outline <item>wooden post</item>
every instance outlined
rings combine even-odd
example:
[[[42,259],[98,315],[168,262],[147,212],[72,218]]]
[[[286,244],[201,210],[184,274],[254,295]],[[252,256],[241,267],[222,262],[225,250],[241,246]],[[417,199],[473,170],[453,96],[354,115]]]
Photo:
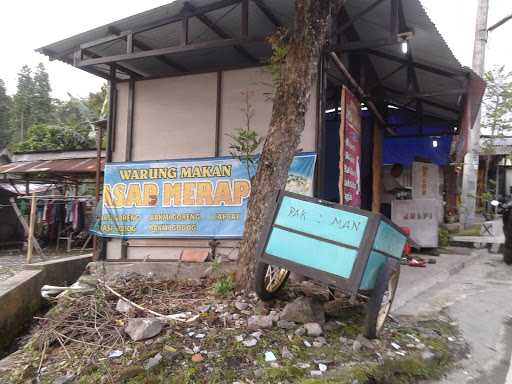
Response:
[[[27,256],[26,263],[29,264],[32,262],[33,246],[34,229],[35,225],[36,209],[36,197],[35,193],[32,193],[31,205],[30,216],[29,226],[28,237],[28,243]]]
[[[25,219],[17,206],[14,198],[10,198],[10,203],[13,208],[18,219],[23,227],[25,232],[28,236],[29,231],[29,227]],[[33,235],[33,245],[36,250],[39,254],[42,259],[45,260],[44,253],[37,240]]]
[[[382,167],[382,146],[383,138],[381,128],[377,122],[375,122],[373,132],[373,150],[372,173],[373,180],[372,191],[372,212],[376,213],[380,213],[381,197],[381,189]]]

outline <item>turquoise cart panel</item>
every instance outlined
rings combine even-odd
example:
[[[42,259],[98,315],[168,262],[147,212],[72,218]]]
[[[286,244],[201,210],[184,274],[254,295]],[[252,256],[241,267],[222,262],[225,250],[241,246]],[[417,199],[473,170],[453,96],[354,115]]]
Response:
[[[270,255],[284,259],[309,267],[336,275],[343,278],[349,278],[357,255],[357,250],[347,248],[337,245],[303,236],[299,234],[278,228],[273,228],[269,238],[265,252]]]
[[[374,243],[374,249],[379,251],[384,252],[398,259],[401,259],[406,238],[403,234],[384,221],[381,221],[379,225],[378,229]]]
[[[366,216],[306,201],[293,198],[289,196],[285,196],[282,201],[279,211],[275,220],[274,224],[319,237],[357,247],[359,247],[365,231],[368,220]]]
[[[362,280],[361,279],[360,289],[365,290],[369,290],[374,288],[378,273],[380,267],[387,262],[387,257],[380,253],[376,251],[371,251],[364,273]]]

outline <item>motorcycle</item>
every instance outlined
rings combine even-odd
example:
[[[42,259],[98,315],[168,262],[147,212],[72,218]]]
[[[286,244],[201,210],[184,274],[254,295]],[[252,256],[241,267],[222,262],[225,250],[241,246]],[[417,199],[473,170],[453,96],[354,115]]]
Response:
[[[491,203],[491,206],[498,207],[502,215],[503,225],[503,230],[505,238],[505,241],[503,249],[503,256],[504,262],[508,265],[512,265],[512,200],[507,202],[501,202],[497,200],[493,200]]]

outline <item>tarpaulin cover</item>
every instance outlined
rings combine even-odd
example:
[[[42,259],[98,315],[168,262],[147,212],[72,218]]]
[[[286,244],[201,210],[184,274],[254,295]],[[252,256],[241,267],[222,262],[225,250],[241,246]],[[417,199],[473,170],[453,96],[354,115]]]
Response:
[[[399,163],[405,165],[411,165],[417,157],[428,159],[433,163],[439,165],[447,165],[450,161],[449,157],[452,140],[452,136],[454,129],[453,124],[440,120],[429,118],[424,120],[421,126],[415,119],[415,114],[405,111],[397,111],[387,118],[388,122],[394,130],[397,135],[385,137],[383,144],[383,158],[384,164],[388,164]],[[433,142],[437,141],[437,147]]]
[[[383,148],[383,158],[384,164],[390,164],[399,163],[405,165],[411,165],[414,161],[415,157],[419,157],[431,160],[433,164],[442,165],[447,165],[449,162],[449,154],[452,140],[452,136],[444,136],[437,138],[424,137],[412,138],[385,138]],[[438,146],[434,149],[433,140],[437,140]]]

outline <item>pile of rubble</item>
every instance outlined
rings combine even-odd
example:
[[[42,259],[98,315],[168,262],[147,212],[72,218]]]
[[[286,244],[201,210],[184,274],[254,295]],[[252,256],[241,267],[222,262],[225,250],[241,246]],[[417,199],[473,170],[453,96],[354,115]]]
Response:
[[[413,324],[389,323],[381,339],[371,341],[361,336],[362,305],[351,306],[343,296],[329,302],[328,291],[309,282],[290,285],[280,299],[269,304],[260,302],[253,293],[231,292],[223,296],[215,292],[215,282],[207,279],[192,283],[160,281],[136,275],[128,275],[108,284],[92,276],[83,276],[79,284],[90,288],[70,292],[59,299],[57,305],[45,316],[41,318],[26,346],[0,365],[0,383],[39,382],[59,384],[68,383],[258,383],[299,383],[305,380],[334,378],[340,383],[364,383],[368,377],[376,378],[378,367],[392,366],[399,375],[402,361],[419,361],[436,373],[447,363],[454,348],[462,349],[463,344],[449,323],[436,321]]]

